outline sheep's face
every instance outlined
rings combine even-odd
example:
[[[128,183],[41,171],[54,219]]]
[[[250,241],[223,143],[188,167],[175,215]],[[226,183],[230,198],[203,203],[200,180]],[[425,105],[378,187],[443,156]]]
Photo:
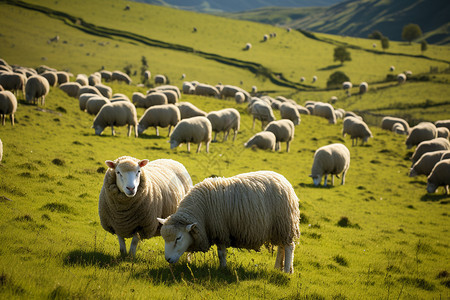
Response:
[[[138,124],[138,135],[141,135],[146,128],[140,124]]]
[[[105,162],[107,166],[114,170],[116,177],[116,184],[119,190],[124,193],[128,197],[133,197],[136,195],[138,187],[140,182],[141,168],[145,166],[149,161],[146,159],[140,161],[137,163],[131,161],[127,161],[119,163],[115,163],[112,161],[107,161]]]
[[[189,247],[194,241],[190,233],[190,232],[196,225],[196,223],[185,226],[163,225],[161,229],[161,235],[165,242],[165,259],[170,263],[176,263],[182,255]],[[164,224],[166,220],[164,219],[157,219]]]
[[[93,127],[95,130],[95,134],[98,135],[102,135],[100,134],[104,131],[104,127],[100,126],[101,125],[97,125]]]
[[[427,192],[430,193],[435,193],[437,188],[439,187],[435,184],[428,182],[427,185]]]
[[[177,141],[172,139],[168,142],[170,143],[170,148],[173,149],[179,146],[181,144]]]
[[[314,185],[316,186],[320,185],[322,178],[322,176],[320,175],[310,175],[310,177],[312,177]]]

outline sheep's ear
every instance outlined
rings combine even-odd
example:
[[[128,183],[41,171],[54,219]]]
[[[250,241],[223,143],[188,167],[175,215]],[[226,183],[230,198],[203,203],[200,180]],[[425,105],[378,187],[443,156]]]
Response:
[[[163,225],[167,222],[167,219],[157,218],[158,222]]]
[[[113,161],[109,160],[108,160],[106,161],[105,162],[105,163],[109,168],[114,169],[115,169],[116,165]]]
[[[193,223],[186,226],[186,231],[189,232],[194,229],[197,225],[197,223]]]
[[[149,160],[147,159],[143,159],[145,160],[142,160],[138,163],[139,167],[143,167],[148,164]]]

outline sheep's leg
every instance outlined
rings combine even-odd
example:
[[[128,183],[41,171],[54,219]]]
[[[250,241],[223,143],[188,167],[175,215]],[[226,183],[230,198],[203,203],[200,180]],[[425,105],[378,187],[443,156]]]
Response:
[[[136,125],[134,125],[135,136],[137,139],[138,135],[138,126]]]
[[[328,174],[325,174],[324,181],[324,186],[327,186],[327,180]]]
[[[289,152],[290,148],[290,141],[287,141],[286,152]]]
[[[14,126],[14,114],[11,114],[10,117],[11,121],[10,119],[11,122],[11,125]],[[6,119],[6,116],[5,117]]]
[[[342,174],[342,178],[341,185],[344,185],[345,181],[346,169]]]
[[[156,136],[159,136],[159,130],[157,126],[155,126],[156,132]]]
[[[115,136],[114,126],[112,124],[111,128],[112,132],[112,136]]]
[[[214,137],[213,142],[217,142],[217,138],[216,140],[218,132],[215,132],[215,133]]]
[[[224,135],[223,142],[227,141],[227,140],[230,130],[229,130],[225,132],[224,131]]]
[[[279,151],[280,146],[280,142],[276,142],[275,149],[275,151]]]
[[[190,142],[187,142],[187,150],[190,154]]]
[[[119,243],[120,248],[120,252],[122,256],[126,256],[127,254],[126,246],[125,241],[126,240],[122,237],[118,235],[117,235]]]
[[[446,185],[445,188],[445,194],[448,195],[449,193],[449,185]]]
[[[253,131],[255,127],[255,123],[256,119],[257,118],[253,117],[253,122],[252,129]]]
[[[209,153],[209,146],[210,142],[206,142],[206,153]]]
[[[135,257],[136,250],[140,239],[138,233],[135,233],[133,236],[130,247],[130,251],[129,252],[132,257]]]
[[[127,136],[129,137],[131,134],[131,126],[132,125],[128,124],[128,131]]]
[[[225,246],[223,245],[217,245],[218,253],[219,260],[221,268],[222,267],[226,267],[226,261],[227,251]]]
[[[3,127],[5,124],[5,115],[2,114],[0,117],[2,125]]]
[[[234,142],[237,136],[238,130],[235,129],[234,132],[233,142]]]
[[[201,141],[198,145],[196,153],[199,153],[201,149],[202,142]]]
[[[285,249],[283,245],[279,245],[278,248],[277,255],[275,263],[275,268],[278,269],[282,270],[284,266],[285,254]]]
[[[295,243],[291,243],[291,244],[285,246],[285,257],[284,272],[287,273],[293,274],[294,272],[293,263],[294,257]]]
[[[173,125],[169,125],[168,133],[168,137],[169,137],[171,132],[172,126]]]

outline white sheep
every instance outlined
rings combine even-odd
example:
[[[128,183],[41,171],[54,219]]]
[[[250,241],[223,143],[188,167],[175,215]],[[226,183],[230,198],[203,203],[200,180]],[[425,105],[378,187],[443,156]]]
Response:
[[[25,92],[25,87],[27,79],[25,75],[17,73],[7,72],[2,72],[4,73],[0,73],[0,84],[3,88],[4,90],[8,90],[13,92],[14,94],[18,95],[18,90],[22,91],[22,95],[25,95],[24,90]]]
[[[112,72],[110,71],[105,70],[101,70],[101,72],[100,70],[101,78],[105,80],[106,81],[111,81],[112,76]]]
[[[166,76],[161,74],[159,74],[155,76],[154,79],[155,84],[166,84],[167,82]]]
[[[175,91],[171,90],[162,90],[161,93],[164,93],[162,94],[166,95],[168,104],[176,104],[178,101],[179,100],[178,95]]]
[[[267,102],[266,102],[260,99],[258,99],[249,105],[249,110],[253,117],[253,121],[252,128],[254,130],[256,118],[257,119],[261,121],[261,128],[263,129],[265,125],[272,121],[276,120],[271,107]]]
[[[305,77],[301,76],[303,77],[300,77],[300,82],[304,82],[306,80]]]
[[[450,158],[450,150],[440,150],[438,151],[426,152],[414,163],[410,170],[409,176],[414,177],[422,174],[428,176],[431,172],[436,163],[441,160]]]
[[[86,102],[86,112],[91,115],[97,115],[101,108],[105,105],[111,103],[110,100],[102,96],[93,96],[95,97],[90,97]]]
[[[182,90],[184,94],[193,94],[195,93],[195,89],[194,85],[190,82],[185,81],[182,86]]]
[[[56,73],[57,77],[57,81],[58,85],[60,85],[64,83],[66,83],[70,81],[69,74],[67,72],[63,71],[57,71]]]
[[[327,145],[316,150],[310,176],[313,180],[315,186],[318,186],[321,182],[323,176],[325,176],[324,181],[324,186],[327,186],[327,177],[329,173],[331,176],[332,185],[334,185],[334,179],[333,175],[339,178],[339,174],[343,173],[342,174],[342,179],[341,184],[344,185],[346,172],[348,171],[350,164],[350,153],[348,149],[345,145],[338,143]]]
[[[58,83],[58,77],[56,73],[57,72],[53,72],[47,71],[46,72],[39,74],[41,76],[47,79],[48,82],[50,87],[55,87]]]
[[[99,72],[95,72],[88,77],[88,81],[89,85],[94,86],[101,84],[101,74]]]
[[[146,95],[143,105],[144,108],[148,108],[152,106],[159,105],[163,105],[168,104],[167,96],[163,93],[161,92],[153,92],[151,93]],[[138,106],[136,107],[140,107],[142,106]]]
[[[181,94],[180,90],[177,86],[171,85],[161,85],[147,91],[147,94],[154,92],[163,92],[169,90],[176,92],[178,97],[177,100],[181,99]]]
[[[422,122],[412,128],[411,129],[407,138],[405,142],[407,149],[411,149],[414,146],[419,144],[424,141],[435,139],[437,136],[437,129],[435,125],[433,123],[429,122]]]
[[[120,82],[124,82],[129,85],[132,83],[132,79],[125,73],[117,70],[115,71],[113,71],[111,75],[111,79],[112,81],[116,80]]]
[[[102,94],[96,87],[87,85],[88,86],[81,86],[81,87],[78,92],[78,97],[79,99],[80,95],[87,93],[96,94],[99,96],[103,96]]]
[[[102,227],[110,233],[117,235],[119,242],[121,255],[127,255],[125,238],[132,238],[129,254],[135,256],[137,246],[140,240],[160,235],[160,227],[156,217],[164,218],[174,213],[180,201],[192,186],[192,181],[186,169],[181,163],[168,159],[160,159],[150,162],[146,159],[142,160],[127,156],[118,157],[115,161],[106,161],[107,169],[99,197],[98,211]]]
[[[268,131],[263,131],[256,134],[249,139],[244,145],[247,148],[258,148],[264,150],[269,150],[273,151],[275,150],[276,142],[276,137],[272,132]]]
[[[197,95],[211,97],[219,98],[220,94],[218,90],[213,86],[207,84],[199,83],[199,84],[195,86],[195,90],[194,94]]]
[[[368,92],[368,83],[366,82],[362,82],[361,84],[360,82],[359,89],[359,94],[361,94],[361,95],[367,92]]]
[[[78,82],[81,86],[85,86],[89,85],[89,81],[87,75],[85,74],[77,74],[77,76],[75,82]]]
[[[138,137],[137,126],[138,125],[136,109],[134,105],[131,102],[123,101],[116,102],[104,105],[100,110],[93,122],[93,126],[96,135],[100,135],[104,130],[107,126],[111,126],[113,136],[115,135],[114,126],[121,126],[128,125],[128,132],[127,136],[131,136],[131,126],[134,126],[135,132],[135,137]]]
[[[279,109],[280,109],[280,114],[282,119],[288,119],[292,121],[294,125],[299,125],[301,120],[300,119],[300,115],[296,104],[293,104],[289,102],[285,102],[287,103],[282,103]]]
[[[212,111],[206,116],[210,121],[212,126],[212,130],[215,134],[214,137],[213,142],[217,142],[217,134],[220,132],[224,132],[223,141],[225,142],[228,136],[231,129],[233,129],[234,136],[233,137],[233,141],[235,141],[238,132],[240,127],[240,113],[236,109],[232,108],[227,108],[217,111]]]
[[[388,116],[385,116],[381,121],[381,128],[384,129],[391,131],[395,131],[393,129],[393,125],[397,123],[399,123],[402,125],[401,130],[401,132],[396,132],[399,133],[404,134],[408,134],[410,129],[409,125],[405,119],[400,118]]]
[[[59,88],[67,94],[68,96],[78,98],[79,91],[81,87],[81,85],[77,82],[67,82],[60,85]]]
[[[221,99],[230,98],[235,98],[235,94],[238,92],[240,92],[244,94],[245,98],[245,102],[246,102],[250,101],[251,97],[251,95],[246,91],[239,87],[231,85],[224,85],[220,93],[220,97]]]
[[[329,124],[336,124],[336,117],[334,109],[332,105],[328,103],[318,102],[314,104],[314,115],[325,118],[329,121]]]
[[[449,194],[450,176],[450,159],[442,160],[436,164],[428,177],[427,182],[427,193],[434,193],[439,186],[444,186],[445,190],[445,194],[447,195]]]
[[[207,113],[201,110],[189,102],[180,102],[175,105],[179,108],[181,116],[181,119],[186,119],[198,116],[202,116],[206,117]]]
[[[245,46],[244,50],[248,51],[249,50],[252,48],[252,44],[251,43],[247,43]]]
[[[397,80],[399,84],[401,84],[405,82],[406,82],[406,81],[407,78],[405,74],[401,73],[397,75]]]
[[[346,134],[349,134],[352,140],[352,146],[358,145],[357,144],[357,140],[359,137],[362,141],[361,145],[368,141],[368,138],[372,138],[373,136],[369,128],[365,122],[357,118],[351,116],[345,118],[343,124],[343,136],[344,138]]]
[[[395,70],[395,66],[390,66],[389,70],[392,72]]]
[[[178,147],[182,143],[187,143],[187,151],[190,152],[190,143],[198,143],[197,152],[199,154],[203,141],[206,145],[206,153],[210,152],[209,151],[209,145],[211,141],[212,130],[212,126],[210,121],[206,117],[198,116],[182,120],[176,125],[171,135],[169,141],[171,149]]]
[[[445,127],[437,127],[437,131],[438,135],[436,136],[444,138],[449,139],[450,131]]]
[[[404,129],[404,128],[403,124],[402,124],[398,122],[396,124],[395,122],[393,126],[392,124],[392,127],[391,131],[397,134],[405,134]]]
[[[171,132],[172,127],[177,125],[181,118],[179,109],[173,105],[165,104],[167,105],[161,105],[153,106],[147,109],[139,120],[138,129],[138,133],[139,135],[143,132],[149,127],[154,127],[156,130],[156,135],[159,136],[159,132],[158,127],[163,127],[161,128],[169,127],[168,132],[169,137]]]
[[[290,142],[294,139],[295,129],[294,123],[288,119],[282,119],[280,120],[272,121],[265,127],[264,131],[272,132],[276,138],[276,142],[275,151],[279,151],[281,147],[281,142],[286,142],[286,152],[289,152],[290,148]]]
[[[450,150],[450,143],[448,139],[442,138],[435,138],[435,139],[424,141],[419,144],[415,150],[411,158],[412,162],[412,166],[413,165],[420,159],[422,155],[428,152],[443,150]]]
[[[89,99],[93,97],[100,97],[99,95],[91,93],[83,93],[85,94],[81,94],[78,99],[79,99],[79,106],[81,111],[85,111],[86,109],[86,104]]]
[[[294,273],[293,263],[295,244],[300,235],[299,224],[300,213],[299,208],[299,200],[292,186],[286,178],[280,174],[270,171],[261,171],[241,174],[228,178],[208,178],[194,186],[181,202],[176,212],[166,219],[157,219],[162,223],[161,234],[165,242],[165,258],[170,263],[176,263],[185,251],[194,252],[200,251],[207,252],[213,244],[217,245],[220,267],[226,267],[226,253],[228,247],[258,250],[264,245],[271,244],[279,247],[274,268],[283,270],[287,273]]]
[[[3,127],[5,125],[6,121],[6,116],[10,114],[10,117],[11,125],[14,126],[14,114],[16,113],[17,107],[17,101],[16,97],[12,92],[8,91],[0,91],[0,119]]]
[[[439,120],[434,123],[437,128],[441,127],[445,127],[450,130],[450,120]]]
[[[109,99],[112,97],[112,88],[108,86],[104,85],[100,83],[94,86],[103,96]]]
[[[245,99],[245,95],[241,92],[236,92],[235,97],[235,102],[239,104],[244,103]]]
[[[351,90],[353,86],[351,82],[350,81],[346,81],[342,83],[342,87],[347,93],[347,95],[350,95],[350,90]]]
[[[139,92],[134,92],[132,95],[132,103],[135,104],[136,107],[145,107],[144,105],[145,101],[145,97],[146,97],[143,93]]]
[[[27,82],[25,86],[26,101],[29,103],[31,102],[36,103],[36,99],[39,104],[39,98],[40,100],[41,105],[45,105],[45,98],[49,92],[50,88],[48,81],[43,77],[39,75],[34,75],[29,78],[28,78]]]
[[[151,72],[148,70],[147,69],[144,73],[144,78],[147,82],[148,81],[151,79]]]
[[[318,77],[317,76],[313,76],[312,81],[312,83],[315,83],[318,79]]]

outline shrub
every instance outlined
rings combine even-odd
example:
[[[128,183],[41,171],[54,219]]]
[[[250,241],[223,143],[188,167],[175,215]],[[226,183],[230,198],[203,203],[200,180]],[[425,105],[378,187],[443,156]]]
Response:
[[[348,81],[350,81],[350,79],[344,72],[340,71],[335,71],[337,72],[332,73],[327,81],[327,88],[340,88],[343,82]]]

